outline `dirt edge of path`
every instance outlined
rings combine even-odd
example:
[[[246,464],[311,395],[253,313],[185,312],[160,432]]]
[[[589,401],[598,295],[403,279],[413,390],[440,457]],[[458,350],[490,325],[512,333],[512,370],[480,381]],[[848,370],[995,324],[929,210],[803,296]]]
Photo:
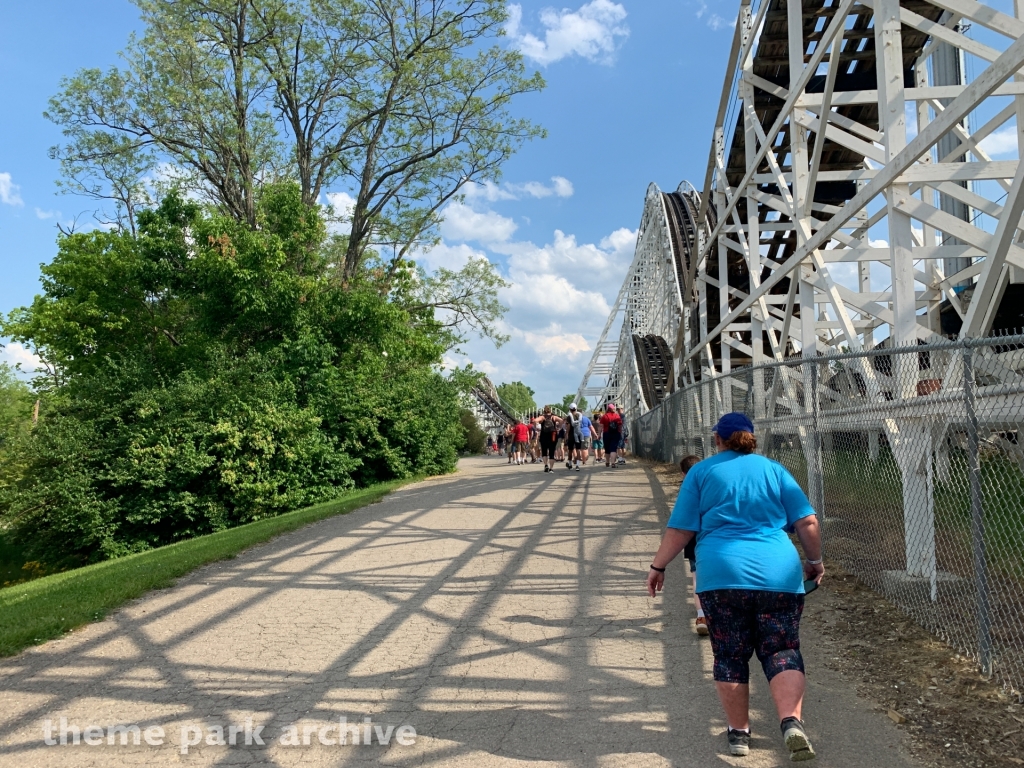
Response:
[[[804,617],[824,641],[815,651],[827,667],[854,686],[859,696],[873,708],[889,715],[894,726],[908,734],[907,746],[918,761],[935,768],[1016,768],[1024,765],[1024,706],[997,682],[982,677],[974,660],[966,659],[917,624],[888,601],[826,558],[826,576],[821,589],[807,599]],[[674,501],[680,482],[678,466],[636,459],[652,468],[665,485],[668,498]]]

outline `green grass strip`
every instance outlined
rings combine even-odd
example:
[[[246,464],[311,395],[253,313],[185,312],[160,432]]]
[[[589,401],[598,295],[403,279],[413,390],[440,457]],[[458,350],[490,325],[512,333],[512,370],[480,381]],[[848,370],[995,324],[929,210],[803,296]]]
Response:
[[[374,503],[399,487],[421,478],[413,478],[380,484],[349,492],[333,501],[144,552],[48,576],[0,590],[0,657],[11,656],[26,648],[60,636],[82,625],[103,619],[107,614],[150,590],[168,587],[178,578],[208,563],[231,558],[243,550],[304,526]]]

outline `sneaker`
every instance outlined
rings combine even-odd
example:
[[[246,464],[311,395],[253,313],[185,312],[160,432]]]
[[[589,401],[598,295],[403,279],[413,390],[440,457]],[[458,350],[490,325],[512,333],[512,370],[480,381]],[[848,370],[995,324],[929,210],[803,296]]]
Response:
[[[729,728],[727,732],[727,737],[730,754],[736,756],[745,756],[749,755],[750,731],[740,731]]]
[[[695,618],[695,630],[698,635],[703,636],[709,636],[709,629],[706,617],[702,617]]]
[[[816,755],[804,729],[802,722],[796,718],[786,718],[780,725],[785,743],[790,752],[790,758],[792,762],[801,762],[815,759]]]
[[[545,473],[550,472],[550,467],[545,465],[544,470]]]
[[[565,465],[566,465],[566,468],[571,469],[572,465],[570,461],[569,463],[568,460]]]
[[[579,472],[580,470],[580,466],[576,464],[575,471]]]

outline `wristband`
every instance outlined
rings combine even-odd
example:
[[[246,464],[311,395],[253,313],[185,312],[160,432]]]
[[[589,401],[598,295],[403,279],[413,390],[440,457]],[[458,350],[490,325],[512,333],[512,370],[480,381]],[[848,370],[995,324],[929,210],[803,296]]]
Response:
[[[820,565],[823,563],[823,559],[812,560],[808,559],[807,558],[806,563],[809,565]]]
[[[652,564],[649,569],[655,570],[657,572],[661,573],[665,573],[667,569],[657,567]]]

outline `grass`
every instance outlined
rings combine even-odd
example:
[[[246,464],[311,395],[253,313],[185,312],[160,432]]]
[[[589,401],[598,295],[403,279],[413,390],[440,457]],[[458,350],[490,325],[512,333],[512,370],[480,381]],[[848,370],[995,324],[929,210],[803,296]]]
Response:
[[[178,578],[204,565],[233,557],[243,550],[299,528],[377,502],[392,491],[419,478],[384,483],[350,492],[333,501],[141,553],[47,576],[0,590],[0,657],[13,655],[28,647],[60,636],[82,625],[103,619],[107,614],[150,590],[168,587]]]
[[[900,469],[890,449],[883,445],[876,460],[872,462],[864,450],[837,447],[824,453],[826,505],[856,511],[857,521],[878,533],[887,526],[897,526],[896,536],[902,540],[903,493]],[[990,566],[1017,579],[1024,579],[1024,562],[1020,556],[1024,546],[1024,474],[1014,461],[998,450],[984,449],[980,461],[988,562]],[[949,450],[949,477],[943,481],[936,473],[934,492],[936,530],[955,546],[964,563],[970,563],[971,513],[967,457],[962,449],[954,447]],[[798,448],[777,456],[802,483],[806,483],[806,461]]]

